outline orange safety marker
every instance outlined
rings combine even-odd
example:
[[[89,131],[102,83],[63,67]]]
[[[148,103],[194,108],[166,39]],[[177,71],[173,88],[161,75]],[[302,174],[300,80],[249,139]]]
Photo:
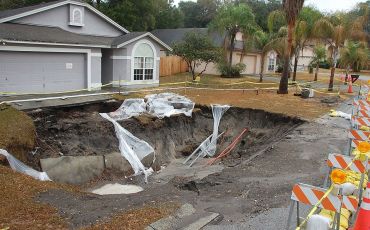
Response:
[[[352,79],[351,76],[348,76],[348,80],[349,84],[348,85],[348,89],[347,93],[353,93],[352,83]]]
[[[355,224],[353,228],[350,229],[353,230],[369,230],[370,228],[370,181],[368,184],[367,182],[367,187],[364,193],[363,199],[359,210],[357,216]]]
[[[370,110],[366,110],[369,108],[365,107],[367,108],[363,108],[363,106],[360,106],[359,109],[361,110],[358,110],[357,115],[357,116],[364,117],[370,117]]]

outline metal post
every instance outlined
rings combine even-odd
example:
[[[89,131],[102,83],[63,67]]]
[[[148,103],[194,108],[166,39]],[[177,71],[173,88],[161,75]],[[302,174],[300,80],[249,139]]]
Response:
[[[328,188],[330,185],[329,180],[330,182],[329,178],[332,171],[332,167],[329,167],[328,172],[325,178],[323,187],[326,188]]]
[[[340,204],[339,209],[339,213],[337,213],[337,219],[336,226],[336,230],[340,230],[340,224],[341,214],[341,210],[343,199],[342,193],[342,189],[339,189],[339,194],[337,194],[341,197],[342,197],[340,200],[341,201]]]
[[[348,145],[347,156],[350,156],[351,155],[352,143],[352,139],[349,139]]]
[[[291,218],[293,214],[295,201],[293,200],[291,200],[291,204],[290,205],[288,218],[286,228],[286,230],[289,230],[291,219]]]
[[[296,219],[297,225],[295,226],[299,227],[300,226],[300,222],[299,209],[299,202],[298,201],[296,202],[297,208],[296,206],[297,214],[297,221]]]

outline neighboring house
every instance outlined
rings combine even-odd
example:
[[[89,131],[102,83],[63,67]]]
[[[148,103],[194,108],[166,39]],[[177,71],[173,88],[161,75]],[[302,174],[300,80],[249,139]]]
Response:
[[[208,35],[213,42],[215,46],[223,47],[224,41],[224,37],[217,33],[213,32],[208,34],[208,28],[182,28],[178,29],[158,29],[150,32],[167,44],[172,45],[183,40],[186,33],[190,32],[194,32],[200,34]],[[237,33],[235,46],[233,52],[233,64],[242,63],[246,64],[246,70],[241,74],[260,74],[262,56],[261,51],[254,49],[249,50],[243,55],[243,39],[241,33]],[[264,73],[273,73],[276,69],[276,65],[277,55],[275,51],[270,51],[265,57]],[[219,75],[220,74],[215,63],[209,63],[204,73],[207,74]],[[195,69],[199,72],[204,69],[204,64]]]
[[[130,32],[85,2],[77,0],[61,0],[33,6],[4,11],[0,11],[0,92],[31,93],[47,93],[85,89],[99,89],[102,85],[113,82],[113,86],[121,85],[129,87],[154,86],[159,84],[159,66],[160,57],[165,51],[172,50],[169,46],[149,32]]]

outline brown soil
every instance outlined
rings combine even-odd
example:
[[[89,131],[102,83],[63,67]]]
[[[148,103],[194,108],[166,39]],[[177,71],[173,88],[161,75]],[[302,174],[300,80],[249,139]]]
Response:
[[[118,142],[112,124],[97,113],[111,111],[119,107],[120,101],[76,107],[45,110],[41,112],[29,113],[35,120],[38,136],[37,142],[41,152],[35,155],[33,165],[36,166],[40,158],[57,157],[61,154],[70,156],[93,155],[101,155],[119,151]],[[161,119],[145,115],[118,122],[125,128],[139,138],[144,140],[154,147],[156,154],[156,161],[152,167],[158,170],[161,165],[168,163],[173,159],[188,155],[205,139],[213,132],[213,119],[210,107],[201,106],[195,109],[191,118],[182,115]],[[292,126],[302,123],[301,120],[282,115],[265,112],[261,110],[243,109],[232,107],[225,114],[221,121],[220,130],[224,131],[229,130],[223,138],[225,148],[245,127],[250,130],[243,138],[231,156],[233,158],[238,158],[242,155],[247,155],[261,148],[262,144],[279,136]]]
[[[31,155],[30,152],[34,149],[35,135],[35,127],[31,118],[27,116],[24,112],[19,111],[10,106],[6,105],[0,105],[0,149],[5,149],[11,153],[21,161],[26,162],[30,159]]]
[[[51,182],[41,182],[25,175],[17,173],[7,167],[0,166],[0,182],[1,186],[0,213],[0,229],[10,227],[10,229],[64,229],[68,226],[67,222],[60,217],[57,212],[57,209],[44,203],[35,202],[34,197],[38,194],[53,189],[59,189],[71,192],[76,195],[79,190],[73,186],[61,185]]]

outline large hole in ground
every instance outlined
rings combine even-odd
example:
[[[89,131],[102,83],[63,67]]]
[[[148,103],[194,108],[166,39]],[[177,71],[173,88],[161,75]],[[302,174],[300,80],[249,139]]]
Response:
[[[32,111],[28,113],[34,120],[37,130],[37,144],[38,150],[29,163],[36,168],[41,169],[40,159],[52,158],[54,159],[41,160],[44,169],[54,169],[47,173],[57,181],[71,183],[84,183],[109,171],[109,174],[130,175],[132,171],[127,163],[119,154],[118,141],[115,134],[113,125],[99,115],[99,113],[115,111],[122,102],[111,101],[80,106],[48,109]],[[144,164],[158,170],[165,164],[176,158],[182,158],[189,155],[200,143],[213,132],[213,120],[211,108],[203,106],[196,106],[191,117],[180,115],[173,116],[169,118],[160,119],[145,115],[118,122],[137,137],[146,141],[154,147],[156,155],[154,163],[152,156],[144,160]],[[242,139],[235,149],[227,158],[229,162],[238,159],[248,157],[283,135],[293,127],[302,123],[301,120],[283,115],[270,113],[261,110],[245,109],[231,107],[222,117],[219,131],[227,131],[218,147],[218,152],[223,149],[246,127],[250,130]],[[70,174],[70,176],[59,176],[63,174]],[[87,173],[91,169],[94,173]]]

